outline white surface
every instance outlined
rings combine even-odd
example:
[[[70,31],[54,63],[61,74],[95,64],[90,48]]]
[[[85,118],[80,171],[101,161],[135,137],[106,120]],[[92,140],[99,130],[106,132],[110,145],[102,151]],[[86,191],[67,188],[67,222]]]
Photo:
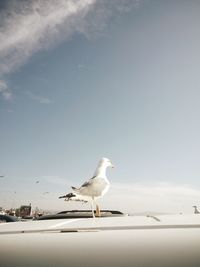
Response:
[[[192,225],[200,225],[200,215],[161,215],[155,217],[161,221],[158,221],[151,217],[143,216],[137,216],[115,217],[98,218],[64,219],[49,220],[33,221],[22,222],[4,223],[0,224],[0,235],[2,232],[25,231],[33,230],[64,229],[94,228],[105,227],[121,227],[154,226],[166,226],[171,225],[169,226],[183,225],[187,226]]]
[[[85,219],[42,221],[9,223],[0,225],[0,251],[2,267],[62,267],[66,266],[73,267],[88,267],[92,266],[99,267],[127,267],[180,267],[198,267],[200,262],[200,255],[199,251],[200,245],[200,215],[191,215],[185,216],[181,215],[173,216],[168,215],[166,216],[159,216],[160,222],[153,219],[142,216],[134,217],[129,217]],[[122,227],[124,226],[130,227],[145,226],[155,226],[155,229],[130,229],[116,230],[106,229],[106,227]],[[23,233],[12,234],[13,231],[28,230],[37,230],[35,229],[51,230],[51,232]],[[84,228],[84,232],[68,232],[62,233],[55,229],[79,229]],[[172,229],[167,226],[179,226],[183,227]],[[160,226],[166,226],[164,229],[159,229]],[[105,230],[98,230],[101,226]],[[189,226],[198,228],[185,228]],[[5,234],[8,230],[10,234]],[[90,231],[91,227],[94,230]]]

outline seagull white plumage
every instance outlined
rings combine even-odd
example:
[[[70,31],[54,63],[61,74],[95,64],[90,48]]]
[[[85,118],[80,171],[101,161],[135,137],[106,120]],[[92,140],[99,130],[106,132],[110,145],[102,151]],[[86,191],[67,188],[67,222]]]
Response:
[[[79,201],[90,202],[91,204],[93,217],[95,217],[94,214],[94,206],[92,205],[96,204],[96,212],[97,216],[100,216],[100,211],[99,207],[96,203],[96,199],[97,199],[105,195],[105,194],[108,190],[110,185],[110,183],[106,176],[106,171],[107,167],[114,167],[110,160],[107,158],[102,158],[100,161],[92,178],[91,178],[80,186],[79,188],[73,187],[72,188],[73,190],[74,191],[58,198],[66,198],[64,199],[68,201],[70,200]]]

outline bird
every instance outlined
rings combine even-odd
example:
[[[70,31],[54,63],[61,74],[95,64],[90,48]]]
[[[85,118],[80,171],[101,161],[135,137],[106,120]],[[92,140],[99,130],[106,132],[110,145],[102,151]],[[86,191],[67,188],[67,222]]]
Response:
[[[194,214],[200,214],[200,212],[197,207],[198,206],[193,206],[194,210]]]
[[[4,175],[0,175],[0,178],[4,178]]]
[[[108,190],[110,186],[110,183],[106,176],[106,171],[107,167],[111,167],[114,168],[114,166],[111,162],[110,159],[103,157],[99,162],[94,174],[90,179],[85,182],[78,188],[77,188],[73,186],[71,187],[73,191],[63,196],[58,197],[61,198],[65,198],[66,202],[71,200],[78,201],[89,202],[91,203],[92,213],[93,217],[95,217],[94,212],[94,204],[96,204],[96,214],[99,218],[101,215],[100,209],[96,202],[96,199],[103,197]]]

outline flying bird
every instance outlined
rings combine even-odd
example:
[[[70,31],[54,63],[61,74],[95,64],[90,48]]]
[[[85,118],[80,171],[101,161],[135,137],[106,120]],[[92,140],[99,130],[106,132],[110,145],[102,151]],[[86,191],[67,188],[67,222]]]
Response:
[[[38,181],[37,179],[36,184],[39,183],[39,179]]]
[[[197,207],[198,206],[193,206],[194,210],[194,214],[200,214],[200,212]]]
[[[4,175],[0,175],[0,178],[4,178]]]
[[[66,201],[74,200],[75,201],[79,201],[90,202],[91,204],[93,217],[95,217],[94,212],[94,204],[96,204],[96,214],[97,216],[101,216],[100,210],[98,204],[97,206],[96,199],[97,199],[105,195],[109,188],[110,184],[106,176],[106,171],[107,167],[114,167],[110,160],[106,158],[102,158],[99,163],[93,176],[93,177],[84,183],[78,188],[72,186],[73,192],[67,194],[63,196],[58,197],[61,198],[65,198]]]

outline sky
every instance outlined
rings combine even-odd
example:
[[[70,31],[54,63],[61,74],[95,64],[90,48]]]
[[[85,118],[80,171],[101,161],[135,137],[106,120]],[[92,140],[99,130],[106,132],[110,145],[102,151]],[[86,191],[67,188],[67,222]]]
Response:
[[[9,0],[0,2],[0,175],[5,177],[0,177],[0,206],[9,208],[31,203],[33,207],[52,210],[64,210],[74,208],[89,208],[87,204],[65,202],[57,198],[71,190],[70,185],[79,186],[93,175],[97,164],[101,157],[109,157],[116,168],[107,170],[107,175],[112,187],[100,202],[101,206],[106,209],[119,209],[125,212],[138,212],[193,213],[192,205],[200,205],[200,122],[200,82],[199,78],[200,60],[200,1],[172,0],[167,1],[151,0],[54,0],[43,1],[35,0]]]

